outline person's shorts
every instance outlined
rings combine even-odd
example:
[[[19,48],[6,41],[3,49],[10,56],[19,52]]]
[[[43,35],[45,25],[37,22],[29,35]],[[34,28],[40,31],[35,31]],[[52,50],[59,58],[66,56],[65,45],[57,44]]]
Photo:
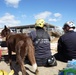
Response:
[[[51,57],[45,58],[36,59],[37,65],[40,66],[44,66],[48,67],[53,66],[57,66],[57,63],[54,56],[49,56]]]
[[[47,59],[45,58],[39,58],[41,59],[36,59],[36,62],[38,66],[46,66],[47,64]]]

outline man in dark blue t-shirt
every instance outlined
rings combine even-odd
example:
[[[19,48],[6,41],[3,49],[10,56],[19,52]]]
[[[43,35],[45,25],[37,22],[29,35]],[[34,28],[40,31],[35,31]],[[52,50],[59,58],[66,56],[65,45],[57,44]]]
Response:
[[[52,64],[50,63],[54,62],[50,60],[53,56],[52,55],[50,47],[50,37],[48,33],[47,34],[47,30],[46,32],[44,28],[44,23],[45,23],[43,19],[38,19],[35,24],[35,29],[37,29],[33,31],[29,34],[32,39],[33,43],[34,43],[35,51],[35,55],[38,66],[44,66],[51,65],[49,64],[54,65],[58,64],[56,62],[55,60],[55,64]],[[54,59],[53,58],[53,60],[54,60]]]
[[[71,21],[69,21],[65,23],[63,27],[63,29],[65,33],[66,34],[64,34],[60,37],[58,41],[58,45],[57,49],[58,53],[54,55],[57,60],[60,60],[66,62],[69,60],[76,59],[76,32],[74,31],[75,27],[75,24]]]

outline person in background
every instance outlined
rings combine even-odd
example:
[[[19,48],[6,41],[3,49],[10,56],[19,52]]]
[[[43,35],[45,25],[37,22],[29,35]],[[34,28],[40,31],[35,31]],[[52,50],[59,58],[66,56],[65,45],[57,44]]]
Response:
[[[45,31],[44,27],[45,21],[42,19],[38,19],[35,24],[35,30],[31,31],[29,34],[30,38],[31,37],[34,44],[35,50],[35,55],[36,61],[38,66],[56,66],[57,64],[56,60],[55,59],[52,55],[50,47],[50,42],[51,40],[49,34],[48,35],[47,31]]]
[[[58,41],[58,43],[57,50],[59,52],[54,55],[56,59],[61,61],[66,62],[73,59],[76,59],[76,32],[74,31],[75,27],[75,24],[71,21],[69,21],[65,23],[63,27],[64,33],[62,36],[61,35]]]

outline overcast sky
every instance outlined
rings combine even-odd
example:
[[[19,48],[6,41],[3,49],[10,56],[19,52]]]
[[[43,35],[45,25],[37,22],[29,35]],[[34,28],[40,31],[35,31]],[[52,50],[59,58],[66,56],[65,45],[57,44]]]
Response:
[[[36,19],[41,18],[42,18],[48,23],[58,26],[62,27],[65,22],[68,21],[73,21],[76,25],[76,0],[0,0],[0,28],[2,28],[5,26],[3,25],[12,26],[16,26],[25,25],[34,24],[36,20]]]

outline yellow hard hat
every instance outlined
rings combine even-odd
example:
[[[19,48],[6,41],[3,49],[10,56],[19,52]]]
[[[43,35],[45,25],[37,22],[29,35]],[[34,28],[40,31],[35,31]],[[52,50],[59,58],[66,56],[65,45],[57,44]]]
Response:
[[[42,19],[38,19],[37,21],[36,19],[35,27],[39,27],[43,28],[44,26],[45,21]]]

